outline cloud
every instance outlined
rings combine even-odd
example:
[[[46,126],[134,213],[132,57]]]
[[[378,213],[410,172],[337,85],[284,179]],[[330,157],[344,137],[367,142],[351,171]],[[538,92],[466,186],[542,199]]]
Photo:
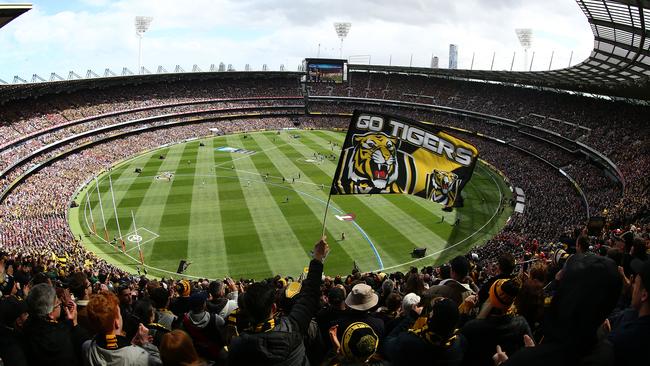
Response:
[[[523,56],[514,32],[515,27],[530,27],[534,32],[535,69],[547,69],[551,52],[555,51],[554,67],[567,64],[571,50],[575,51],[573,63],[588,57],[593,38],[585,17],[575,3],[559,0],[549,0],[543,3],[518,0],[467,0],[454,2],[438,0],[406,0],[399,2],[381,0],[333,1],[243,0],[197,0],[193,2],[132,0],[127,1],[83,0],[74,7],[48,11],[38,6],[0,31],[0,49],[9,50],[0,54],[0,78],[11,79],[15,75],[26,76],[36,72],[43,76],[53,71],[65,75],[69,69],[81,73],[90,68],[100,74],[107,66],[118,72],[124,66],[136,71],[138,42],[134,29],[134,17],[138,15],[154,16],[154,20],[142,43],[144,65],[153,72],[160,64],[171,70],[178,63],[187,71],[196,63],[204,70],[222,61],[242,70],[247,62],[256,70],[264,63],[274,70],[284,63],[289,70],[295,70],[302,58],[316,56],[320,47],[321,56],[338,57],[340,42],[334,31],[333,21],[349,21],[353,26],[343,44],[343,55],[369,55],[372,63],[408,65],[413,57],[413,66],[429,66],[432,54],[439,57],[441,67],[447,64],[448,44],[459,44],[459,67],[469,68],[474,53],[474,68],[489,69],[495,52],[495,69],[510,69],[513,51],[518,53],[515,68],[523,68]]]

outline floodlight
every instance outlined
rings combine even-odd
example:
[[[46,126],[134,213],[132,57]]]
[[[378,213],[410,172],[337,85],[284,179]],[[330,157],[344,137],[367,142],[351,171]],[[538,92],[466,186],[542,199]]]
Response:
[[[135,22],[136,34],[140,37],[144,36],[143,35],[148,29],[153,19],[153,17],[140,16],[136,16],[135,18]]]
[[[347,22],[334,22],[334,27],[338,37],[339,37],[341,42],[340,47],[340,58],[342,58],[342,52],[343,42],[344,40],[347,36],[351,27],[351,23]]]
[[[514,30],[521,45],[524,49],[524,69],[525,71],[528,61],[528,50],[531,48],[533,39],[532,35],[533,31],[529,28],[519,28]],[[532,61],[531,66],[532,68]]]
[[[135,26],[136,34],[139,40],[138,55],[138,69],[137,73],[140,74],[142,73],[141,60],[141,44],[144,33],[148,30],[151,23],[154,17],[140,16],[135,16]]]
[[[532,44],[532,29],[528,28],[521,28],[519,29],[515,29],[516,34],[522,47],[526,49],[530,48]]]

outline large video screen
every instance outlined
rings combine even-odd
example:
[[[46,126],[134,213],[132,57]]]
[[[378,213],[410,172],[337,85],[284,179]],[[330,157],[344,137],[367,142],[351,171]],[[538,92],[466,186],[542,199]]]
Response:
[[[307,82],[316,83],[342,83],[347,81],[347,64],[346,60],[328,59],[305,59],[305,69],[307,73]]]

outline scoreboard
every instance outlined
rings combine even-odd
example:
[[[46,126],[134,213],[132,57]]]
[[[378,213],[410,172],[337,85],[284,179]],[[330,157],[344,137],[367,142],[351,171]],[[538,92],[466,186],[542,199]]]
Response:
[[[341,59],[332,59],[308,58],[303,61],[304,70],[306,71],[305,81],[308,83],[342,83],[347,82],[347,60]]]

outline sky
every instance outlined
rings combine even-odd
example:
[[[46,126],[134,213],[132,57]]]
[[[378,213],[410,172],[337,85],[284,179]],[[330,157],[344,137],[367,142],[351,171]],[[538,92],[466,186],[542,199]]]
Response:
[[[432,55],[439,57],[439,67],[448,67],[449,43],[458,44],[458,68],[489,69],[494,56],[494,70],[509,70],[515,52],[514,70],[528,69],[532,58],[532,70],[547,70],[554,51],[552,69],[567,67],[573,50],[572,65],[587,58],[593,46],[593,36],[586,18],[573,0],[404,0],[398,1],[376,0],[185,0],[49,0],[33,2],[33,9],[0,29],[0,79],[11,83],[16,75],[30,82],[34,73],[48,80],[52,71],[66,79],[70,70],[84,77],[89,69],[102,76],[106,67],[119,74],[125,66],[135,73],[138,68],[138,38],[135,33],[134,20],[136,16],[150,16],[154,18],[142,41],[142,65],[154,73],[160,65],[170,72],[178,65],[188,72],[196,65],[206,72],[212,64],[230,64],[237,70],[244,70],[246,63],[253,70],[261,70],[264,63],[271,70],[278,70],[283,63],[286,70],[296,70],[305,57],[347,58],[353,63],[430,67]],[[531,28],[533,33],[533,44],[526,60],[515,33],[515,28]],[[342,45],[334,29],[333,22],[351,22],[351,28]]]

